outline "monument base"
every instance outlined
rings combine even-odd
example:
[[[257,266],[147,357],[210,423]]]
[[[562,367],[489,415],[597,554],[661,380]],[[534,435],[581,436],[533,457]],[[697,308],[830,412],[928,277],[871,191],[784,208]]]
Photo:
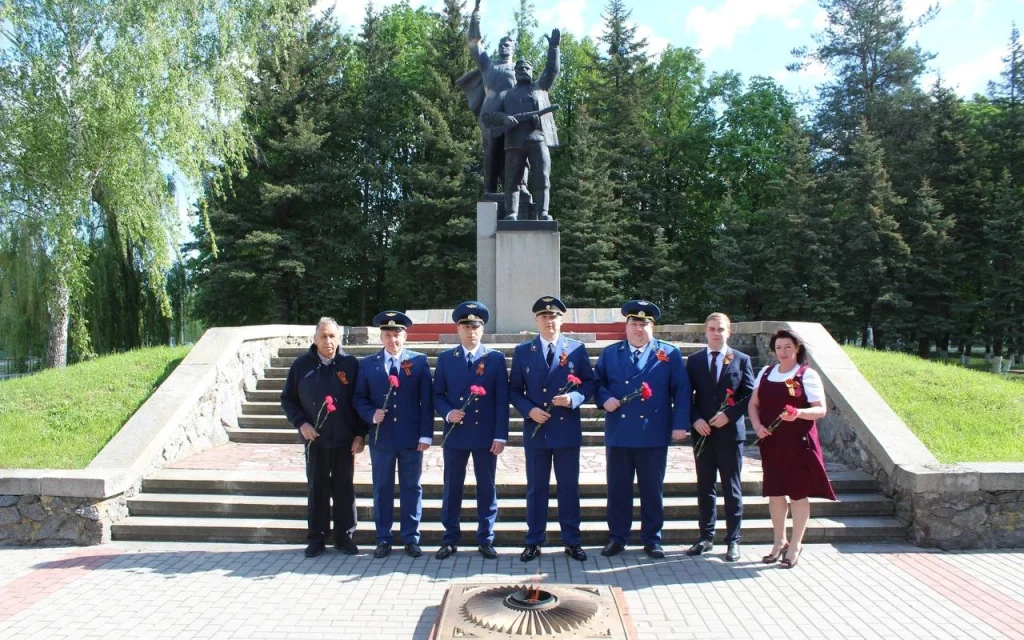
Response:
[[[545,295],[560,296],[560,237],[556,221],[498,221],[497,204],[492,202],[480,202],[477,206],[477,298],[489,308],[492,316],[487,329],[494,333],[510,334],[536,330],[532,306],[538,298]]]

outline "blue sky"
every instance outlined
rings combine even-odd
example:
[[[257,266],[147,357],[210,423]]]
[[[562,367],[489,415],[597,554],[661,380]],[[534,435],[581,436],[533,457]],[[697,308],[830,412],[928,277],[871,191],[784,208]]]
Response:
[[[793,47],[813,44],[812,35],[822,29],[826,19],[816,0],[625,0],[640,35],[647,38],[653,52],[668,46],[699,48],[710,71],[736,70],[745,78],[755,75],[773,76],[792,92],[810,90],[827,78],[828,69],[812,68],[796,74],[784,70],[793,59],[790,52]],[[997,79],[1007,47],[1012,22],[1024,23],[1024,0],[904,0],[904,13],[910,17],[920,16],[930,4],[938,4],[939,15],[912,36],[925,50],[937,54],[923,82],[929,86],[939,74],[963,96],[985,91],[987,81]],[[540,30],[548,31],[555,26],[578,35],[600,34],[606,0],[534,0]],[[482,0],[482,21],[486,38],[491,44],[511,28],[513,10],[519,0]],[[317,9],[333,4],[338,20],[356,29],[366,9],[364,0],[320,0]],[[436,0],[411,0],[411,5],[438,8],[442,5]],[[376,0],[373,5],[378,9],[398,0]]]

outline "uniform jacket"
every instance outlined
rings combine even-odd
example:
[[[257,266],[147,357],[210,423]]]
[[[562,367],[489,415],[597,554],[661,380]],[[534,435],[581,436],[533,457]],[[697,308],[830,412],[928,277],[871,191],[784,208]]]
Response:
[[[438,355],[433,384],[435,410],[444,420],[450,411],[460,409],[468,398],[470,384],[485,387],[486,396],[475,398],[465,409],[466,415],[463,421],[455,426],[445,423],[443,430],[445,434],[454,427],[454,431],[446,441],[445,447],[459,450],[490,449],[495,439],[507,440],[509,429],[508,373],[505,355],[501,352],[489,349],[482,344],[471,371],[466,366],[466,353],[461,345],[455,348],[444,351]]]
[[[328,448],[350,447],[354,436],[365,436],[368,432],[368,425],[359,416],[353,407],[352,400],[359,368],[359,361],[338,348],[332,361],[324,366],[316,352],[316,345],[312,345],[308,352],[298,357],[292,364],[281,395],[281,405],[289,422],[298,430],[304,422],[316,427],[318,415],[324,420],[319,435],[312,446]],[[332,414],[321,413],[327,395],[332,395],[337,410]]]
[[[514,352],[511,368],[509,387],[509,396],[512,404],[524,418],[524,448],[563,448],[580,447],[582,443],[581,411],[564,407],[545,406],[566,386],[568,374],[572,374],[580,378],[583,384],[570,390],[581,394],[583,403],[593,395],[596,385],[588,354],[583,343],[559,335],[557,342],[566,364],[561,365],[562,358],[556,359],[550,369],[547,364],[540,337],[518,345]],[[527,415],[534,408],[539,408],[551,414],[551,418],[538,430],[536,439],[532,435],[536,425]]]
[[[707,347],[687,358],[686,366],[693,393],[690,419],[691,423],[699,419],[710,420],[718,411],[726,399],[726,391],[731,388],[734,392],[735,405],[724,409],[724,413],[729,419],[729,424],[720,428],[712,428],[711,437],[723,440],[743,441],[746,437],[745,415],[753,388],[754,380],[751,362],[748,356],[730,347],[723,358],[729,360],[728,365],[722,360],[722,370],[720,378],[716,381],[709,368]]]
[[[560,70],[559,47],[549,47],[546,65],[541,75],[536,81],[526,85],[518,85],[501,93],[499,97],[500,106],[498,110],[510,116],[542,109],[550,106],[548,91],[552,86]],[[559,141],[553,113],[540,116],[540,136],[532,136],[538,130],[531,121],[527,120],[505,133],[505,149],[523,147],[529,139],[541,138],[548,147],[558,147]]]
[[[643,368],[639,370],[633,363],[628,342],[624,340],[610,345],[603,350],[595,369],[597,381],[596,400],[599,406],[612,397],[620,399],[640,388],[642,382],[647,382],[652,389],[653,396],[645,401],[638,397],[626,403],[616,411],[607,413],[605,425],[605,446],[641,448],[669,446],[673,430],[690,430],[691,391],[682,356],[674,345],[654,339],[651,344],[651,351]]]
[[[353,403],[361,418],[370,425],[369,445],[388,451],[416,448],[420,438],[433,438],[433,400],[430,368],[426,355],[404,348],[398,370],[399,386],[392,391],[388,399],[387,413],[381,425],[373,426],[373,414],[378,409],[384,408],[383,403],[390,387],[389,372],[385,370],[386,358],[383,351],[361,358]]]

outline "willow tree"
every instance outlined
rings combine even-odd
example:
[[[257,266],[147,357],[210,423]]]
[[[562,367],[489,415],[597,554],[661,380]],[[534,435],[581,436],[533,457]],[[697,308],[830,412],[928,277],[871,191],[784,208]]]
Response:
[[[164,285],[177,218],[165,180],[169,166],[195,184],[217,168],[238,163],[245,152],[246,136],[238,115],[244,105],[246,80],[258,51],[291,34],[294,24],[307,13],[305,0],[0,0],[0,177],[0,224],[10,228],[23,225],[40,231],[47,288],[47,366],[64,366],[67,361],[69,316],[89,290],[86,264],[88,227],[99,218],[125,254],[131,245],[153,291],[158,291],[165,316],[171,316]],[[103,214],[96,214],[97,201],[103,201]]]

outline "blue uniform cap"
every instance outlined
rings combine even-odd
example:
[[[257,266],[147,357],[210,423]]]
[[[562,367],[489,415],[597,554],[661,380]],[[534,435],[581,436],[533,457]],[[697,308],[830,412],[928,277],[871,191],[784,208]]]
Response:
[[[551,296],[544,296],[536,301],[532,309],[535,315],[545,314],[562,315],[566,312],[567,308],[557,297]]]
[[[489,312],[487,308],[483,303],[476,301],[466,301],[457,306],[453,312],[452,317],[453,321],[459,324],[485,325],[489,318]]]
[[[660,308],[653,303],[645,300],[631,300],[622,306],[621,313],[627,318],[635,318],[647,320],[655,322],[660,318],[661,312]]]
[[[406,330],[413,325],[413,321],[405,314],[398,311],[388,310],[380,313],[375,316],[373,320],[373,324],[381,329],[389,330]]]

